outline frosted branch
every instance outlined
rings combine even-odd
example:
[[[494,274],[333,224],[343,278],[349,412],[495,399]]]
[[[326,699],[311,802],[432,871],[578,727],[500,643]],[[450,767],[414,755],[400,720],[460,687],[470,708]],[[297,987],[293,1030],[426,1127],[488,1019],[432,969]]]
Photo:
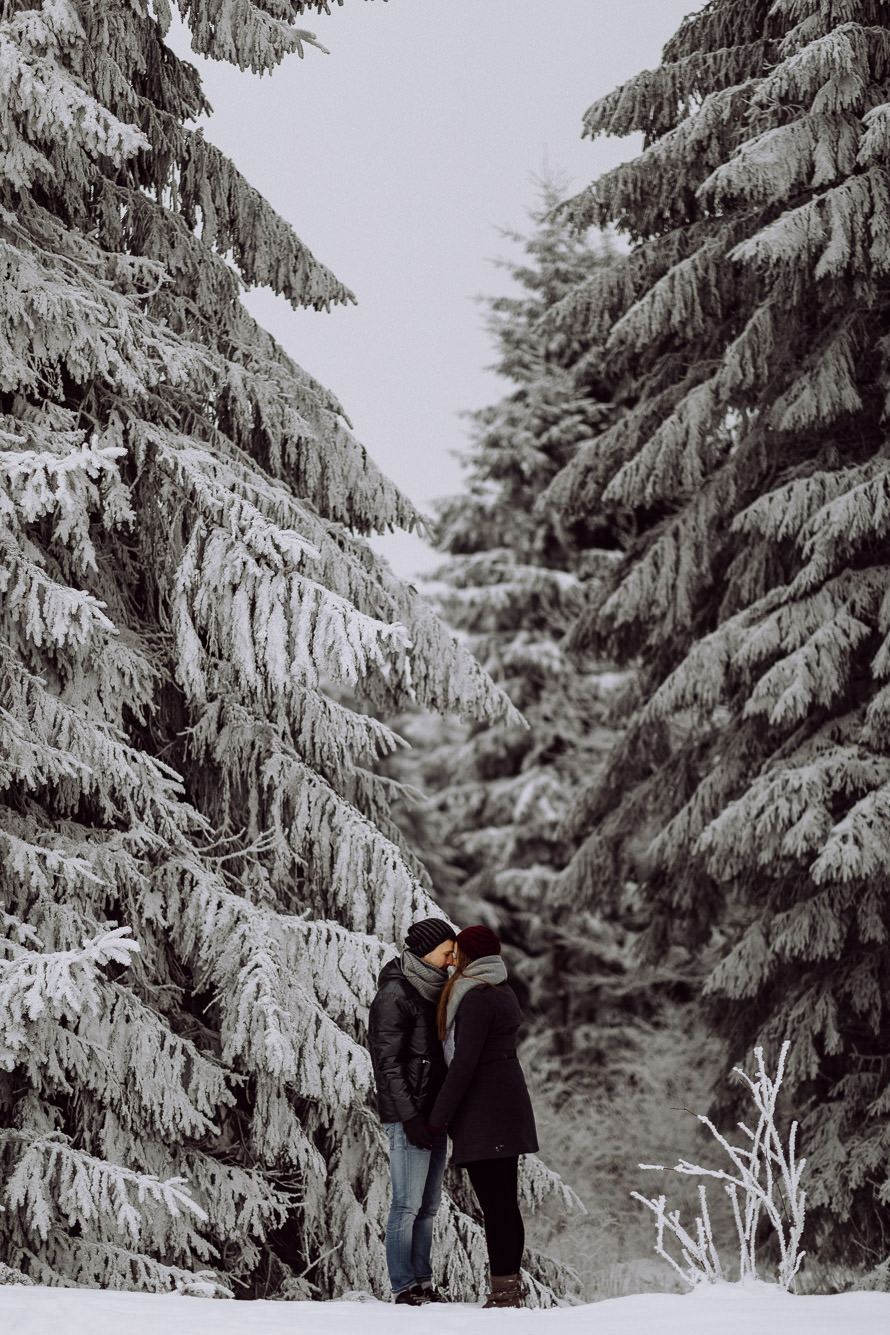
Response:
[[[739,1068],[733,1068],[747,1086],[761,1116],[753,1132],[742,1122],[737,1125],[751,1144],[741,1147],[733,1146],[706,1116],[697,1115],[729,1158],[735,1172],[709,1168],[680,1159],[673,1172],[714,1179],[722,1183],[730,1201],[738,1240],[740,1280],[757,1279],[755,1250],[758,1222],[765,1215],[779,1244],[778,1283],[788,1291],[806,1254],[799,1250],[805,1219],[805,1192],[799,1187],[806,1160],[797,1158],[796,1147],[797,1122],[792,1123],[785,1146],[775,1124],[776,1105],[790,1043],[786,1040],[782,1047],[775,1076],[771,1078],[765,1068],[762,1046],[755,1049],[756,1076],[752,1078]],[[680,1223],[678,1210],[666,1212],[664,1196],[647,1198],[634,1191],[631,1195],[656,1214],[657,1229],[656,1250],[693,1286],[723,1278],[723,1271],[713,1238],[705,1185],[699,1185],[700,1213],[694,1224],[694,1238]],[[678,1239],[686,1265],[685,1270],[669,1255],[664,1244],[665,1229]],[[655,1169],[653,1165],[640,1165],[643,1169]]]

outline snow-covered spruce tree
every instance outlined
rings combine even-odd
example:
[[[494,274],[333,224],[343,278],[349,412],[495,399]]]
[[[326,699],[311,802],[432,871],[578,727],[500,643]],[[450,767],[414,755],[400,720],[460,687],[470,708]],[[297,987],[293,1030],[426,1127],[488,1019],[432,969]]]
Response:
[[[367,458],[336,401],[256,326],[238,300],[242,282],[268,284],[293,303],[322,309],[351,297],[218,150],[188,125],[205,109],[197,72],[166,48],[167,0],[48,0],[42,5],[0,2],[3,156],[0,207],[0,594],[0,1257],[39,1282],[166,1288],[206,1268],[240,1293],[328,1294],[352,1287],[386,1291],[382,1239],[388,1180],[379,1130],[367,1107],[371,1068],[361,1037],[378,967],[413,916],[431,911],[427,879],[389,819],[387,789],[370,768],[397,740],[375,717],[415,702],[476,717],[511,719],[513,707],[429,610],[370,550],[362,535],[415,521],[413,508]],[[181,0],[196,50],[262,71],[310,39],[292,21],[320,3]],[[471,1297],[485,1261],[478,1230],[453,1205],[444,1219],[443,1280]],[[533,1193],[553,1184],[541,1168],[528,1178]]]
[[[886,417],[890,370],[890,4],[861,0],[714,0],[684,22],[655,71],[643,73],[590,108],[586,134],[645,132],[643,154],[601,178],[565,206],[578,228],[615,223],[633,242],[628,257],[594,275],[564,300],[553,321],[568,336],[601,335],[611,376],[623,383],[624,412],[570,461],[544,498],[568,516],[610,518],[626,552],[607,587],[590,598],[572,633],[575,644],[643,662],[643,703],[599,780],[581,796],[574,815],[580,849],[567,875],[577,890],[612,859],[601,854],[651,819],[661,827],[647,851],[645,883],[654,949],[672,937],[702,943],[717,932],[725,955],[705,985],[733,1062],[761,1043],[773,1058],[785,1036],[793,1041],[785,1088],[793,1093],[812,1170],[807,1200],[823,1245],[862,1259],[887,1249],[881,1218],[890,1199],[889,851],[890,847],[890,569],[886,560],[890,487]]]
[[[495,404],[468,415],[470,442],[462,457],[466,491],[439,504],[434,542],[450,559],[432,574],[430,588],[440,611],[524,714],[529,727],[462,726],[414,716],[397,724],[415,741],[415,750],[392,757],[395,768],[428,798],[412,811],[423,860],[436,863],[436,883],[456,921],[489,920],[503,938],[533,1026],[551,1034],[565,1075],[567,1054],[575,1052],[583,1071],[592,1056],[589,1023],[600,1012],[611,985],[627,988],[626,931],[593,912],[581,915],[554,900],[553,885],[572,848],[561,832],[574,792],[595,772],[616,736],[609,720],[611,701],[627,682],[590,654],[569,658],[562,639],[581,609],[584,581],[598,578],[612,556],[594,547],[595,535],[585,521],[567,522],[554,507],[535,513],[535,502],[583,444],[604,429],[610,419],[609,390],[587,337],[542,330],[541,321],[575,286],[603,272],[610,259],[607,238],[577,235],[566,219],[553,213],[565,186],[545,177],[527,236],[505,232],[517,258],[499,261],[511,278],[511,294],[485,299],[486,320],[497,358],[494,367],[510,391]]]

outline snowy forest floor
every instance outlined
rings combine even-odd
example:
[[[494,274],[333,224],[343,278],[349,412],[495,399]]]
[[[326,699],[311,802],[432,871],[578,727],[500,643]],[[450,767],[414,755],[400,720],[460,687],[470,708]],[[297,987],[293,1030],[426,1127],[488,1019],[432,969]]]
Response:
[[[671,1173],[660,1178],[639,1169],[640,1162],[672,1165],[682,1158],[719,1165],[722,1157],[692,1111],[708,1109],[720,1073],[720,1052],[687,1008],[664,1005],[660,1024],[626,1024],[613,1031],[596,1031],[596,1046],[580,1046],[573,1058],[547,1056],[545,1043],[532,1038],[523,1046],[522,1059],[532,1095],[542,1159],[576,1191],[589,1213],[568,1215],[555,1203],[526,1216],[527,1243],[568,1265],[579,1278],[578,1293],[590,1302],[652,1292],[682,1292],[682,1282],[669,1265],[654,1254],[655,1228],[651,1215],[630,1194],[666,1191],[671,1208],[679,1208],[685,1223],[698,1213],[697,1181]],[[731,1258],[739,1253],[734,1224],[720,1191],[710,1203],[716,1240],[727,1277],[734,1278]]]
[[[533,1335],[645,1335],[751,1335],[837,1335],[881,1335],[890,1329],[890,1293],[857,1292],[833,1296],[790,1296],[775,1287],[760,1284],[749,1287],[725,1284],[706,1287],[685,1295],[647,1294],[614,1299],[593,1305],[544,1310],[490,1311],[464,1304],[400,1308],[376,1300],[319,1302],[221,1301],[181,1296],[9,1285],[0,1288],[0,1330],[15,1335],[155,1335],[247,1335],[345,1335],[360,1325],[363,1335],[505,1335],[519,1331]]]

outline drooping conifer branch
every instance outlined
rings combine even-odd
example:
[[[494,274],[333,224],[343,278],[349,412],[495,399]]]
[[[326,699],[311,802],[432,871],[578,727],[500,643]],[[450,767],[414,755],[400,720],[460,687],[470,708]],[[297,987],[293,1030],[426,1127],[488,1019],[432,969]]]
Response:
[[[402,585],[363,540],[371,532],[419,523],[418,512],[370,460],[335,398],[254,323],[238,300],[244,284],[267,283],[293,303],[322,308],[351,297],[218,149],[188,124],[207,109],[198,72],[165,47],[170,6],[126,0],[0,4],[0,265],[0,855],[0,986],[4,997],[0,1065],[0,1248],[39,1282],[170,1288],[197,1282],[225,1292],[313,1294],[386,1287],[382,1232],[385,1143],[366,1111],[371,1079],[363,1025],[375,974],[414,916],[435,913],[427,875],[401,842],[389,813],[391,786],[368,767],[400,742],[374,711],[410,700],[483,718],[519,718],[510,700],[414,592]],[[198,49],[258,70],[311,41],[295,21],[314,5],[274,0],[182,0]],[[471,1223],[450,1203],[444,1280],[458,1293],[474,1280]]]
[[[579,795],[571,827],[580,845],[556,892],[609,895],[623,876],[640,879],[653,949],[680,939],[696,948],[724,931],[727,951],[706,985],[732,1063],[756,1043],[794,1038],[786,1085],[798,1102],[804,1131],[825,1155],[811,1199],[838,1253],[869,1245],[879,1235],[884,1179],[849,1181],[846,1164],[879,1161],[885,1141],[879,1114],[888,1074],[860,1079],[886,1049],[889,1019],[877,979],[887,979],[890,911],[879,845],[885,834],[888,604],[886,463],[887,341],[886,279],[890,262],[890,185],[886,165],[890,8],[877,0],[711,0],[666,45],[662,69],[631,81],[588,112],[587,132],[645,129],[645,152],[565,205],[576,224],[614,221],[634,243],[615,273],[568,293],[555,315],[556,328],[597,330],[605,372],[621,375],[621,409],[614,424],[583,446],[551,483],[545,499],[577,521],[596,521],[625,554],[590,592],[570,637],[577,649],[601,647],[638,664],[642,702],[604,773]],[[633,848],[642,819],[655,834],[642,855]]]

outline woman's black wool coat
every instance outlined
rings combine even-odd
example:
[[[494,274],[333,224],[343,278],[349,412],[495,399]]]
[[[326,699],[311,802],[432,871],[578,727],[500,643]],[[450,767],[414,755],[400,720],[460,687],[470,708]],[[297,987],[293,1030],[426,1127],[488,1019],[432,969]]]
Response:
[[[448,1072],[429,1117],[430,1125],[448,1130],[453,1142],[452,1161],[457,1164],[508,1157],[537,1151],[538,1145],[534,1116],[522,1069],[516,1055],[517,1034],[522,1015],[516,996],[507,983],[495,987],[483,984],[473,987],[461,1000],[455,1019],[455,1053]]]
[[[445,1077],[445,1065],[442,1047],[436,1033],[436,1005],[424,998],[403,974],[399,960],[395,959],[383,967],[378,979],[378,990],[370,1007],[368,1027],[368,1044],[376,1083],[378,1112],[382,1122],[404,1122],[418,1114],[428,1114]]]

